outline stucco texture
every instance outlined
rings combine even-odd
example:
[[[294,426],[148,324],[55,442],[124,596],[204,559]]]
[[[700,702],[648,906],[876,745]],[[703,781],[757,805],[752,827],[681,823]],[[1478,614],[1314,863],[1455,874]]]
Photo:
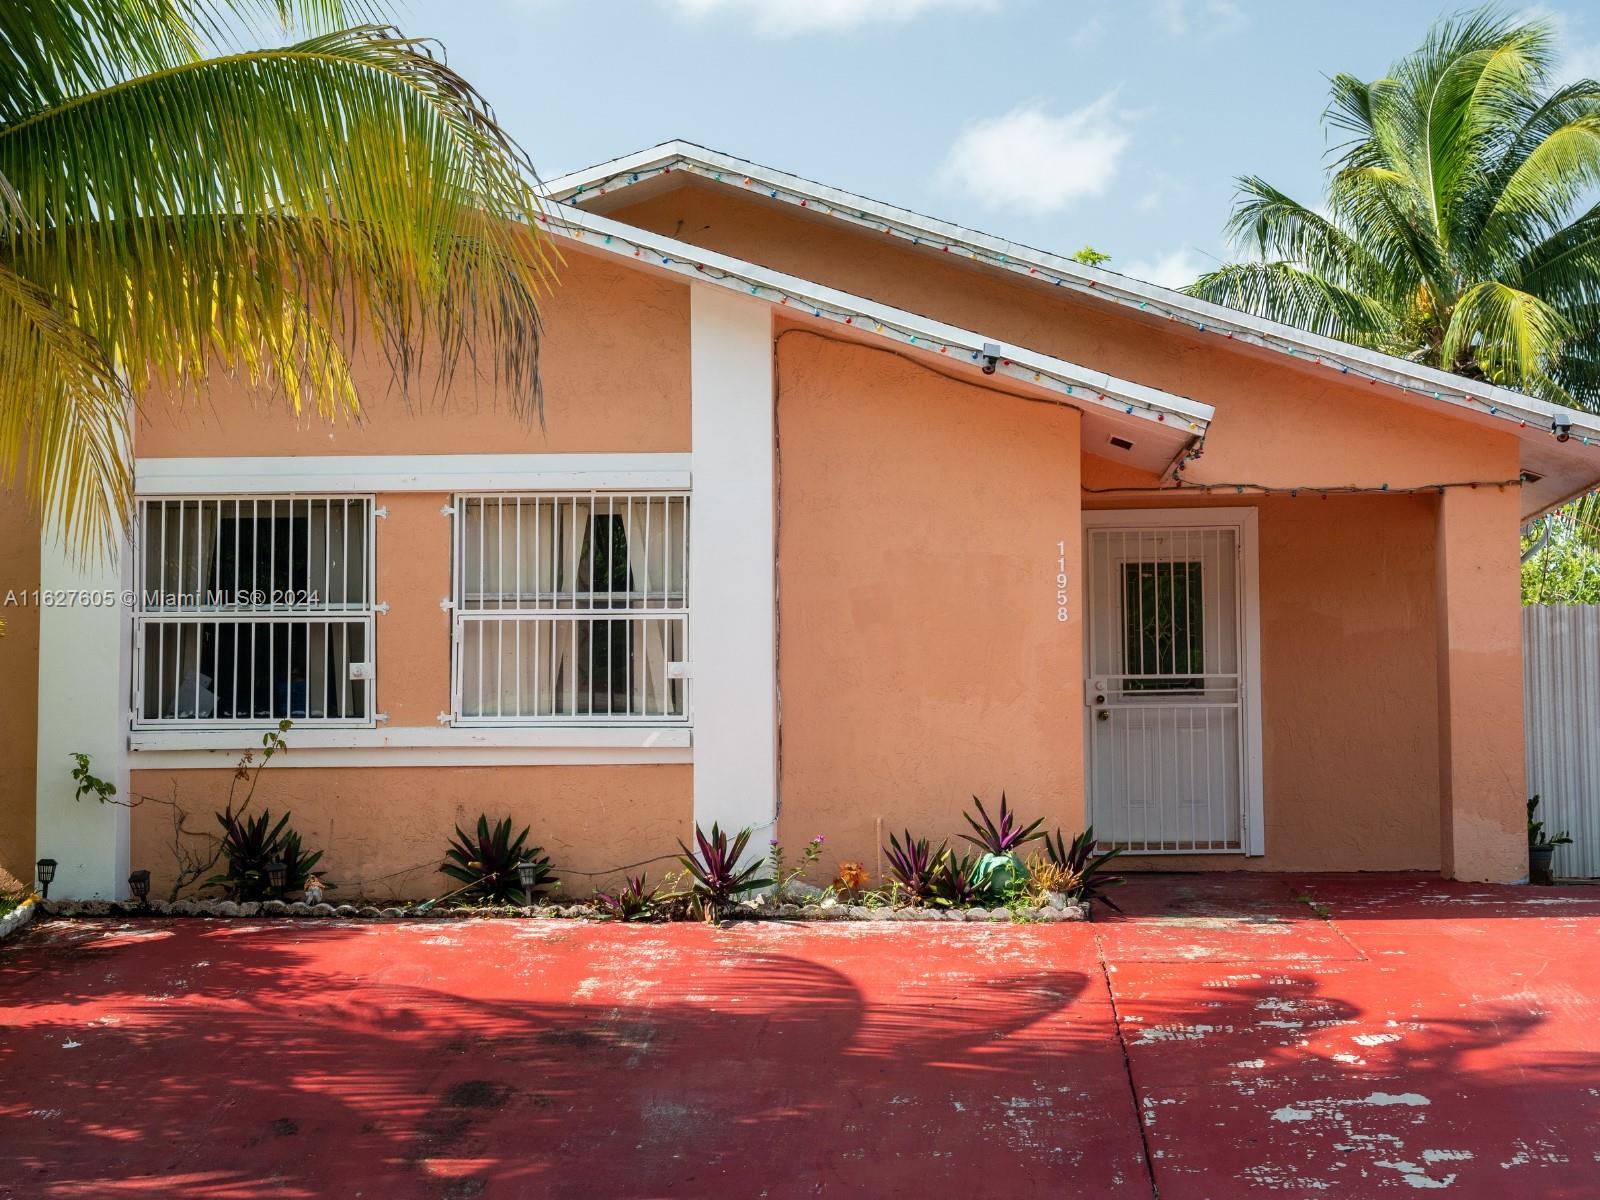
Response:
[[[38,706],[39,612],[34,594],[40,583],[40,526],[19,492],[0,490],[0,603],[0,714],[0,825],[0,890],[31,883],[34,877],[36,740]]]
[[[1432,496],[1208,498],[1184,506],[1254,507],[1258,513],[1265,855],[1167,856],[1125,860],[1133,868],[1351,871],[1433,869],[1440,867],[1440,805],[1434,556],[1436,501]],[[1085,507],[1163,509],[1175,505],[1133,496],[1110,501],[1092,496]]]
[[[455,825],[471,830],[481,812],[493,822],[510,815],[515,829],[530,826],[530,843],[543,846],[563,883],[562,893],[585,898],[599,885],[615,882],[621,867],[674,853],[692,820],[691,769],[688,765],[435,767],[403,768],[293,768],[272,763],[262,773],[251,811],[289,812],[307,848],[325,851],[318,873],[340,886],[336,899],[417,899],[440,895],[456,886],[437,871]],[[217,830],[214,815],[227,802],[230,770],[138,771],[133,772],[132,794],[153,797],[132,809],[132,861],[153,871],[152,895],[165,896],[174,872],[172,799],[189,812],[189,829]],[[655,880],[676,864],[665,860],[645,868]]]
[[[778,340],[780,684],[781,697],[780,836],[793,848],[820,832],[828,838],[825,864],[858,860],[877,876],[881,839],[908,826],[916,835],[955,839],[973,793],[996,803],[1003,788],[1022,809],[1074,830],[1082,817],[1081,625],[1056,619],[1057,542],[1064,542],[1072,572],[1080,555],[1077,413],[956,382],[889,352],[793,331]]]
[[[573,452],[682,452],[690,449],[689,366],[689,290],[687,285],[648,275],[608,258],[572,250],[559,270],[559,282],[540,304],[543,323],[540,364],[544,393],[544,422],[519,416],[513,398],[488,380],[475,377],[468,362],[442,387],[426,366],[416,376],[411,397],[399,394],[383,353],[364,345],[355,355],[353,369],[362,404],[360,417],[293,414],[283,404],[222,375],[215,378],[203,399],[177,398],[145,404],[135,433],[140,457],[348,454],[493,454]]]

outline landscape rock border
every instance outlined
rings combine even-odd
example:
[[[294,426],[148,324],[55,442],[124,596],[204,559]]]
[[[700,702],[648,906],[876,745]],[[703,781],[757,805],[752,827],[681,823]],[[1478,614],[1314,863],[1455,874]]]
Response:
[[[51,917],[333,918],[402,921],[423,921],[522,918],[531,919],[600,919],[603,915],[592,905],[487,906],[466,908],[432,908],[422,912],[397,906],[309,904],[298,901],[237,902],[225,900],[152,901],[145,905],[128,901],[30,901],[0,922],[0,937],[28,921],[35,906]],[[743,903],[723,914],[726,921],[858,921],[987,922],[996,924],[1080,922],[1090,920],[1089,904],[1066,904],[1023,909],[995,908],[950,909],[832,904],[816,905]]]
[[[29,897],[0,919],[0,940],[3,940],[30,922],[34,916],[38,903],[35,898]]]

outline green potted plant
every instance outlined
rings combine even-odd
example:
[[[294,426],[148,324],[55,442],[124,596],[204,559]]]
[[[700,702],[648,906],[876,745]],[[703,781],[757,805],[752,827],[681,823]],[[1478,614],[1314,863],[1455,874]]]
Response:
[[[1571,844],[1573,840],[1566,831],[1547,835],[1542,821],[1537,819],[1536,812],[1540,802],[1540,795],[1534,795],[1527,800],[1529,860],[1529,877],[1531,883],[1547,885],[1553,883],[1552,858],[1556,845]]]

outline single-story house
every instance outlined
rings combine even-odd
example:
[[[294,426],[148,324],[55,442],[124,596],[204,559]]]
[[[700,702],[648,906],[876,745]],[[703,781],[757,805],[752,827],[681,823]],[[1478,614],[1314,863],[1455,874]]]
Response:
[[[1600,421],[1518,394],[1296,330],[680,141],[552,181],[543,223],[566,259],[544,312],[545,426],[522,424],[487,384],[404,404],[392,394],[382,354],[358,351],[361,421],[297,423],[267,397],[219,385],[203,406],[150,406],[135,429],[137,523],[120,564],[76,562],[12,505],[0,530],[6,589],[6,743],[0,747],[0,836],[6,870],[26,879],[35,855],[59,860],[54,896],[117,895],[131,867],[174,872],[173,799],[209,827],[241,754],[286,717],[290,750],[264,773],[255,806],[287,811],[344,895],[435,895],[447,835],[483,813],[528,825],[574,892],[672,852],[696,823],[750,828],[794,846],[825,834],[828,864],[854,859],[876,874],[891,831],[954,839],[973,794],[1127,848],[1131,867],[1225,870],[1426,870],[1475,881],[1524,878],[1524,747],[1518,581],[1519,526],[1600,481]],[[105,806],[73,797],[72,752],[141,803]]]

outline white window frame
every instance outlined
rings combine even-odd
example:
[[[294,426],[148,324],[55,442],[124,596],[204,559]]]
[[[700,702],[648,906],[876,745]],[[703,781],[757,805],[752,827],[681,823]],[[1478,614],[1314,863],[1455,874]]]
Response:
[[[137,500],[132,617],[131,730],[168,733],[194,731],[273,729],[286,716],[299,729],[372,729],[379,719],[376,671],[376,613],[382,609],[376,602],[376,520],[379,514],[375,493],[343,491],[258,491],[225,493],[209,490],[139,493]],[[283,603],[269,593],[270,604],[259,607],[196,604],[146,607],[146,555],[152,548],[142,544],[148,506],[172,503],[220,504],[219,515],[225,515],[230,504],[291,504],[300,502],[345,502],[364,505],[364,560],[360,565],[364,600],[355,604],[309,606]],[[293,622],[307,625],[359,625],[364,631],[365,714],[359,717],[320,717],[284,715],[236,717],[145,717],[145,651],[149,630],[158,625],[203,623],[209,619],[215,626]]]
[[[449,511],[452,521],[452,584],[448,605],[451,617],[450,725],[456,727],[624,729],[687,728],[692,722],[692,699],[688,665],[693,586],[688,548],[692,518],[692,490],[686,486],[644,486],[625,482],[616,486],[478,489],[453,493]],[[523,607],[467,608],[467,524],[469,504],[501,501],[518,504],[548,500],[558,504],[564,500],[588,501],[591,522],[596,512],[595,502],[681,501],[683,506],[681,556],[682,586],[679,604],[638,610]],[[669,620],[681,626],[682,659],[664,661],[665,677],[681,690],[681,713],[623,713],[467,714],[463,708],[467,624],[474,622],[516,621],[538,625],[585,619],[585,614],[596,620]],[[648,614],[633,618],[629,612]]]

